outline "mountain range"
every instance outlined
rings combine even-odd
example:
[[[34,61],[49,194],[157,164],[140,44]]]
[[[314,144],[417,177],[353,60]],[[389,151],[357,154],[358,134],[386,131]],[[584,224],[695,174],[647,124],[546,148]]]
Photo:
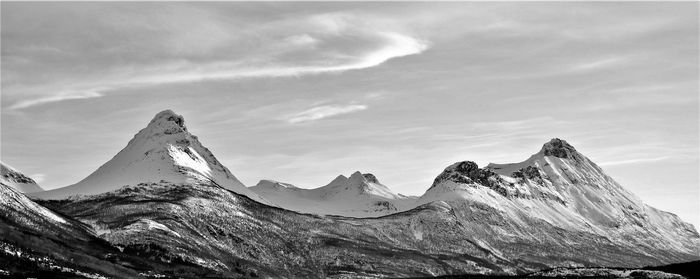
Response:
[[[395,193],[386,186],[380,183],[374,175],[367,173],[363,174],[358,171],[348,177],[340,175],[326,185],[315,189],[300,188],[290,184],[264,179],[250,189],[266,199],[284,208],[298,212],[331,215],[337,215],[355,217],[376,217],[406,210],[415,207],[416,197],[406,196]]]
[[[205,276],[233,278],[244,277],[407,277],[458,274],[523,274],[553,267],[587,267],[598,266],[637,267],[690,261],[700,259],[700,237],[694,227],[675,216],[647,205],[604,173],[602,169],[564,140],[552,139],[526,161],[513,164],[490,164],[484,168],[471,161],[456,162],[445,169],[421,197],[398,195],[371,174],[356,172],[348,177],[341,175],[325,186],[309,189],[271,180],[263,180],[253,187],[245,187],[187,128],[183,117],[167,110],[161,112],[114,157],[80,182],[63,188],[43,192],[29,177],[4,165],[0,191],[0,231],[1,259],[8,264],[0,273],[25,275],[60,274],[67,276],[131,278],[151,277],[200,278]]]

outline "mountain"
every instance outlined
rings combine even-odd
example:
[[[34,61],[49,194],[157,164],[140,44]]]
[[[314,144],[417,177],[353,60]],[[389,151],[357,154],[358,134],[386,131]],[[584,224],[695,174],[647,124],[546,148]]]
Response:
[[[224,188],[250,197],[260,202],[267,202],[242,184],[227,168],[220,163],[208,149],[201,144],[197,137],[189,133],[183,117],[168,109],[157,114],[144,129],[138,132],[130,142],[115,156],[83,180],[73,185],[53,190],[33,194],[32,196],[42,199],[64,199],[72,196],[91,195],[103,193],[115,190],[127,185],[136,185],[140,183],[194,183],[203,182],[215,184]]]
[[[92,226],[77,220],[73,217],[52,210],[31,200],[23,194],[2,183],[0,187],[0,264],[0,277],[10,275],[10,278],[142,278],[146,275],[157,274],[169,274],[173,276],[184,276],[190,278],[200,278],[214,272],[195,264],[166,262],[144,256],[149,251],[150,247],[128,246],[117,246],[99,237],[103,231],[95,231]],[[40,201],[52,205],[62,201]],[[173,264],[178,264],[175,269]]]
[[[118,154],[82,183],[76,184],[64,197],[81,194],[81,199],[30,199],[9,187],[0,184],[0,237],[2,272],[18,277],[53,277],[25,273],[35,268],[60,272],[52,266],[69,268],[84,277],[229,278],[310,278],[411,277],[462,274],[524,274],[555,267],[640,267],[698,260],[700,237],[694,228],[672,215],[647,206],[605,174],[600,168],[564,141],[553,139],[528,160],[517,164],[491,165],[483,169],[468,161],[455,163],[442,172],[423,196],[416,200],[393,193],[372,175],[356,172],[349,177],[339,176],[326,186],[308,190],[273,181],[263,181],[252,190],[277,192],[280,199],[271,205],[258,202],[255,194],[245,193],[236,180],[186,129],[180,116],[167,111],[161,113]],[[274,206],[278,202],[287,202],[310,210],[325,211],[317,214],[301,213]],[[387,201],[397,209],[373,212],[373,201]],[[378,216],[369,218],[355,218],[352,214]],[[408,204],[405,209],[396,206],[404,201]]]
[[[0,261],[2,265],[0,275],[4,272],[11,272],[19,277],[69,278],[97,276],[104,274],[115,276],[120,275],[125,278],[136,277],[136,272],[105,260],[104,256],[110,253],[119,253],[118,249],[105,241],[94,236],[89,227],[71,218],[48,209],[32,201],[23,194],[5,184],[0,184]]]
[[[342,175],[337,177],[327,185],[313,189],[299,188],[293,185],[264,179],[250,189],[275,204],[287,209],[299,212],[327,215],[337,215],[353,217],[374,217],[399,212],[414,207],[415,198],[405,196],[395,193],[386,186],[379,182],[375,176],[369,173],[363,174],[358,171],[352,174],[349,178]]]
[[[638,265],[650,261],[659,264],[694,259],[699,254],[700,237],[693,226],[680,220],[677,216],[646,205],[637,197],[625,189],[604,173],[602,169],[563,140],[554,139],[544,145],[540,151],[521,163],[509,164],[490,164],[485,168],[480,168],[474,163],[469,161],[459,162],[447,167],[435,180],[433,184],[419,200],[419,204],[445,200],[464,223],[473,228],[471,234],[495,253],[530,261],[539,261],[544,257],[552,257],[553,251],[557,250],[556,254],[564,254],[556,265],[563,266],[576,262],[607,266],[621,263]]]
[[[17,170],[2,162],[0,162],[0,184],[8,186],[13,188],[18,191],[22,193],[31,193],[44,191],[34,180]]]
[[[518,265],[492,256],[488,251],[466,237],[465,231],[444,203],[438,202],[383,217],[362,219],[349,217],[303,214],[262,204],[231,191],[209,184],[142,184],[84,198],[40,202],[45,205],[68,216],[74,216],[94,229],[101,238],[126,251],[137,251],[141,257],[170,265],[170,270],[158,270],[153,275],[175,276],[179,278],[201,278],[201,276],[183,275],[176,272],[182,266],[197,266],[211,278],[260,277],[265,278],[312,278],[409,277],[472,272],[491,273],[519,273],[540,268],[539,264],[523,263]]]
[[[195,275],[182,275],[176,271],[181,267],[198,267],[210,277],[339,278],[368,277],[419,277],[456,274],[523,274],[554,267],[593,266],[637,267],[698,259],[698,255],[670,247],[656,247],[646,239],[630,244],[631,239],[611,238],[593,231],[577,231],[560,227],[536,217],[537,212],[521,212],[513,216],[490,205],[457,198],[431,201],[409,210],[373,218],[358,218],[300,213],[266,205],[209,183],[167,185],[153,183],[124,187],[110,192],[78,199],[40,202],[51,209],[90,225],[99,237],[126,251],[136,251],[141,257],[171,266],[152,274],[185,278],[199,278]],[[270,182],[272,187],[292,188],[293,186]],[[695,239],[677,239],[691,246]],[[431,192],[446,186],[442,180]],[[488,187],[491,195],[501,195]],[[335,182],[351,179],[342,177]],[[470,184],[465,187],[484,187]],[[528,208],[535,211],[542,208]]]

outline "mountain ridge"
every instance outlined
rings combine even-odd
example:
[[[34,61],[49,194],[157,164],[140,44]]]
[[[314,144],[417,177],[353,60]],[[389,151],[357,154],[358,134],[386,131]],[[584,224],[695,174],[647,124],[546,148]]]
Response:
[[[698,259],[700,236],[695,229],[675,216],[650,207],[605,174],[603,170],[564,141],[555,138],[524,162],[510,164],[491,164],[483,168],[470,161],[457,162],[445,168],[421,197],[411,198],[394,193],[374,175],[357,171],[348,177],[340,175],[324,186],[314,189],[304,189],[283,182],[264,180],[248,191],[271,191],[259,199],[276,198],[264,204],[240,190],[235,178],[185,127],[183,118],[169,110],[158,114],[122,151],[92,174],[98,182],[121,182],[97,188],[79,198],[30,200],[15,191],[8,192],[7,205],[29,204],[29,213],[39,212],[38,223],[57,216],[53,223],[75,224],[78,234],[91,241],[97,238],[109,245],[91,253],[102,259],[130,259],[145,265],[145,271],[185,278],[200,278],[204,273],[224,277],[318,277],[379,276],[394,277],[427,276],[468,273],[491,274],[522,274],[552,267],[618,266],[629,267],[670,263]],[[6,215],[24,231],[35,232],[33,223],[23,221],[24,215]],[[31,242],[22,243],[22,235],[13,235],[22,247],[33,247]],[[36,234],[41,238],[51,236],[51,230],[43,229]],[[5,241],[8,235],[5,230],[0,240]],[[107,183],[95,183],[88,186],[103,186]]]
[[[394,192],[389,188],[381,183],[373,174],[356,171],[348,177],[339,175],[329,183],[323,186],[309,189],[305,188],[300,188],[290,184],[278,182],[277,187],[263,180],[250,189],[276,204],[284,208],[300,212],[327,215],[337,215],[353,217],[375,217],[404,210],[411,206],[410,201],[414,198],[401,195]]]
[[[30,193],[41,192],[45,190],[39,186],[37,182],[28,176],[16,169],[1,161],[0,162],[0,184],[7,185],[5,186],[11,187],[18,191],[22,193]]]

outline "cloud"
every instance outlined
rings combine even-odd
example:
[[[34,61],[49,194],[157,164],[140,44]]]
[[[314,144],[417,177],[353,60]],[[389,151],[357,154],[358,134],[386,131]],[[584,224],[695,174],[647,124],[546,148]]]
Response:
[[[625,160],[613,161],[604,162],[597,164],[600,166],[615,166],[620,165],[635,164],[653,162],[660,161],[670,158],[667,156],[663,156],[665,157],[647,158],[642,158]]]
[[[605,68],[612,67],[618,65],[626,59],[623,57],[607,57],[609,58],[604,58],[596,60],[583,62],[573,65],[570,70],[573,71],[586,71],[597,70]]]
[[[264,20],[245,29],[239,28],[240,22],[232,22],[231,16],[223,17],[210,9],[196,9],[197,13],[184,14],[178,9],[169,9],[166,14],[155,11],[132,11],[116,16],[113,11],[103,10],[101,19],[83,18],[88,32],[101,39],[92,46],[90,41],[75,44],[43,34],[53,31],[67,37],[80,37],[70,20],[54,14],[35,19],[51,27],[22,32],[21,22],[25,20],[15,16],[3,22],[3,35],[12,36],[11,44],[3,45],[3,71],[5,75],[3,94],[12,109],[21,109],[53,102],[100,97],[111,91],[127,88],[154,86],[165,84],[258,78],[292,77],[333,73],[376,67],[392,59],[421,53],[429,48],[429,43],[410,34],[405,29],[392,27],[366,15],[338,12],[285,17],[277,20]],[[179,18],[184,16],[189,24],[181,24]],[[46,53],[45,49],[58,50]]]
[[[95,98],[103,96],[101,93],[92,91],[93,92],[76,92],[54,96],[31,99],[17,102],[8,108],[11,109],[21,109],[43,104],[47,103],[56,102],[67,100],[73,100],[82,99]]]
[[[365,105],[348,105],[344,106],[334,105],[326,105],[322,106],[318,106],[298,113],[293,115],[287,119],[288,122],[293,124],[296,123],[306,122],[318,120],[329,117],[338,115],[347,114],[364,110],[365,110],[369,107]]]

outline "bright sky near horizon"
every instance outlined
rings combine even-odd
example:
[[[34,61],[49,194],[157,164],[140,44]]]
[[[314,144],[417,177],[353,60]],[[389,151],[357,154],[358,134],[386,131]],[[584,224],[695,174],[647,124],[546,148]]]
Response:
[[[251,186],[261,179],[273,179],[308,188],[323,186],[339,174],[349,175],[356,170],[374,173],[380,181],[399,193],[421,195],[444,168],[456,161],[471,160],[481,165],[523,161],[553,137],[565,139],[648,204],[675,213],[700,228],[699,149],[699,54],[698,2],[668,3],[281,3],[142,3],[35,3],[1,2],[1,160],[37,179],[46,190],[77,183],[117,153],[157,112],[169,108],[184,116],[188,127],[241,181]]]

